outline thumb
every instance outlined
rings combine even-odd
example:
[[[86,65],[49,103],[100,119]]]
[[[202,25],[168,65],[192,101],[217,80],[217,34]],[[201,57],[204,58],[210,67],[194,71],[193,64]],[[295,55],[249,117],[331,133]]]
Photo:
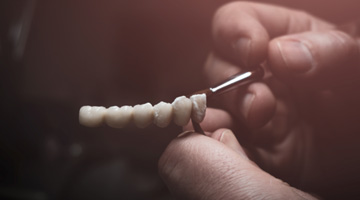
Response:
[[[313,199],[313,197],[290,186],[260,169],[248,159],[232,132],[228,130],[219,130],[210,135],[212,138],[195,133],[187,133],[183,134],[171,142],[160,159],[159,164],[159,171],[161,176],[171,192],[179,199],[206,199],[210,200],[221,199],[302,199]]]
[[[269,45],[268,56],[270,66],[274,75],[287,82],[301,87],[318,89],[319,88],[330,87],[358,79],[360,72],[359,63],[360,47],[357,41],[352,37],[344,32],[336,30],[328,30],[330,31],[307,32],[285,36],[272,40]]]

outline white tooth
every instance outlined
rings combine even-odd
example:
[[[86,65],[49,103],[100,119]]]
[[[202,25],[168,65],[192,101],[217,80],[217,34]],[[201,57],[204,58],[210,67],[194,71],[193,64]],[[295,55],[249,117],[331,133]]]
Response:
[[[187,124],[189,122],[192,108],[192,103],[190,99],[184,96],[180,96],[175,99],[172,104],[174,112],[174,120],[175,124],[180,125],[178,126],[183,126]]]
[[[153,122],[154,115],[154,111],[153,106],[149,103],[145,103],[147,104],[137,105],[134,106],[133,117],[135,125],[139,128],[144,128],[149,125]]]
[[[99,126],[103,123],[106,112],[107,111],[105,107],[99,106],[82,106],[79,112],[79,121],[82,125],[90,127],[95,127]]]
[[[154,106],[154,124],[158,126],[163,128],[167,126],[168,126],[172,119],[173,113],[173,108],[171,104],[170,103],[160,102]]]
[[[119,108],[118,106],[112,106],[107,109],[107,112],[105,116],[105,122],[106,122],[108,126],[115,128],[122,128],[126,126],[132,119],[133,114],[133,110],[134,110],[132,106],[123,106]]]
[[[192,110],[191,117],[195,122],[199,123],[204,120],[206,109],[206,95],[204,94],[197,94],[191,96],[190,99],[192,102]]]

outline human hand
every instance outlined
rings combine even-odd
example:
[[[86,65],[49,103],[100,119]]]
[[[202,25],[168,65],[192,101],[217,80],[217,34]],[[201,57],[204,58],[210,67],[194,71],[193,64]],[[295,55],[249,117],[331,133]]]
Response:
[[[264,82],[251,84],[248,88],[232,92],[221,97],[219,105],[231,114],[224,113],[219,117],[219,110],[208,110],[206,119],[202,124],[203,129],[212,132],[219,128],[230,128],[235,131],[242,145],[246,147],[246,154],[251,158],[263,169],[297,187],[324,195],[344,195],[344,192],[353,192],[350,187],[358,184],[358,170],[360,159],[357,153],[360,149],[359,138],[360,125],[358,119],[360,96],[357,92],[360,85],[359,39],[352,35],[339,30],[333,25],[302,12],[268,5],[242,2],[235,2],[222,7],[215,15],[213,25],[213,34],[216,51],[210,55],[205,66],[205,73],[212,85],[242,70],[263,64],[267,70],[268,77]],[[210,167],[197,158],[189,157],[200,162],[181,163],[190,169]],[[244,185],[234,183],[219,176],[218,182],[230,183],[234,187],[240,190]],[[189,153],[182,148],[172,151],[173,154]],[[208,152],[216,146],[207,145],[202,151]],[[195,175],[187,180],[200,181]],[[168,148],[176,149],[173,142]],[[235,162],[233,167],[243,166]],[[167,150],[165,155],[171,155]],[[213,189],[214,193],[221,191]],[[213,172],[220,169],[213,168]],[[181,157],[176,155],[175,160]]]
[[[290,186],[284,182],[263,171],[254,163],[249,159],[244,150],[237,141],[235,135],[228,129],[220,129],[212,133],[206,133],[210,137],[191,132],[185,132],[172,141],[159,161],[160,174],[172,193],[179,199],[204,199],[208,200],[227,199],[315,199],[314,197]],[[219,111],[220,116],[224,114]]]

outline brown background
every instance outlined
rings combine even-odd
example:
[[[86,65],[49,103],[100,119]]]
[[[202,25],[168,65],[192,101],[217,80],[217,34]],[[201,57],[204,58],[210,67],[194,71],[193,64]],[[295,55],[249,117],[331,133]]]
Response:
[[[9,196],[24,194],[27,198],[42,199],[172,199],[157,174],[157,161],[162,152],[171,139],[181,132],[181,128],[174,126],[162,129],[153,126],[141,130],[131,127],[121,130],[104,127],[93,129],[81,127],[77,121],[78,109],[83,105],[133,105],[147,102],[172,101],[176,96],[193,92],[207,85],[200,71],[207,55],[211,50],[210,25],[214,10],[227,1],[183,0],[174,1],[152,0],[71,0],[53,1],[37,0],[22,58],[14,58],[9,34],[9,30],[21,14],[26,1],[3,1],[1,6],[1,56],[3,101],[1,146],[2,166],[0,195]],[[360,17],[360,3],[356,0],[334,1],[336,0],[300,1],[263,1],[303,10],[334,23],[340,24]]]

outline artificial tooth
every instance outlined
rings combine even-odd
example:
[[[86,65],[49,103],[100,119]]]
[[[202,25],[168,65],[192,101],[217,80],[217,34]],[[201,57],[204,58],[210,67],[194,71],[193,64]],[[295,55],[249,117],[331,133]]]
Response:
[[[180,96],[175,99],[172,104],[174,113],[174,121],[176,125],[182,126],[186,125],[189,121],[190,119],[192,108],[192,103],[190,99],[184,96]]]
[[[134,108],[133,113],[133,117],[135,125],[139,128],[144,128],[151,124],[153,121],[154,115],[154,111],[153,107],[150,103],[146,103],[146,104],[139,105],[135,105]]]
[[[107,111],[105,107],[99,106],[82,106],[79,112],[79,120],[80,124],[81,124],[88,127],[95,127],[99,126],[103,123],[104,119],[104,117]]]
[[[206,109],[206,95],[204,94],[197,94],[191,96],[190,99],[192,102],[192,110],[191,117],[195,122],[199,123],[204,120]]]
[[[119,108],[118,106],[112,106],[107,109],[107,112],[105,116],[105,121],[108,126],[115,128],[122,128],[129,124],[132,119],[133,115],[133,110],[135,109],[131,106],[123,106]]]
[[[163,128],[167,126],[168,126],[172,119],[173,113],[173,107],[170,103],[160,102],[154,106],[154,124],[158,126]]]

